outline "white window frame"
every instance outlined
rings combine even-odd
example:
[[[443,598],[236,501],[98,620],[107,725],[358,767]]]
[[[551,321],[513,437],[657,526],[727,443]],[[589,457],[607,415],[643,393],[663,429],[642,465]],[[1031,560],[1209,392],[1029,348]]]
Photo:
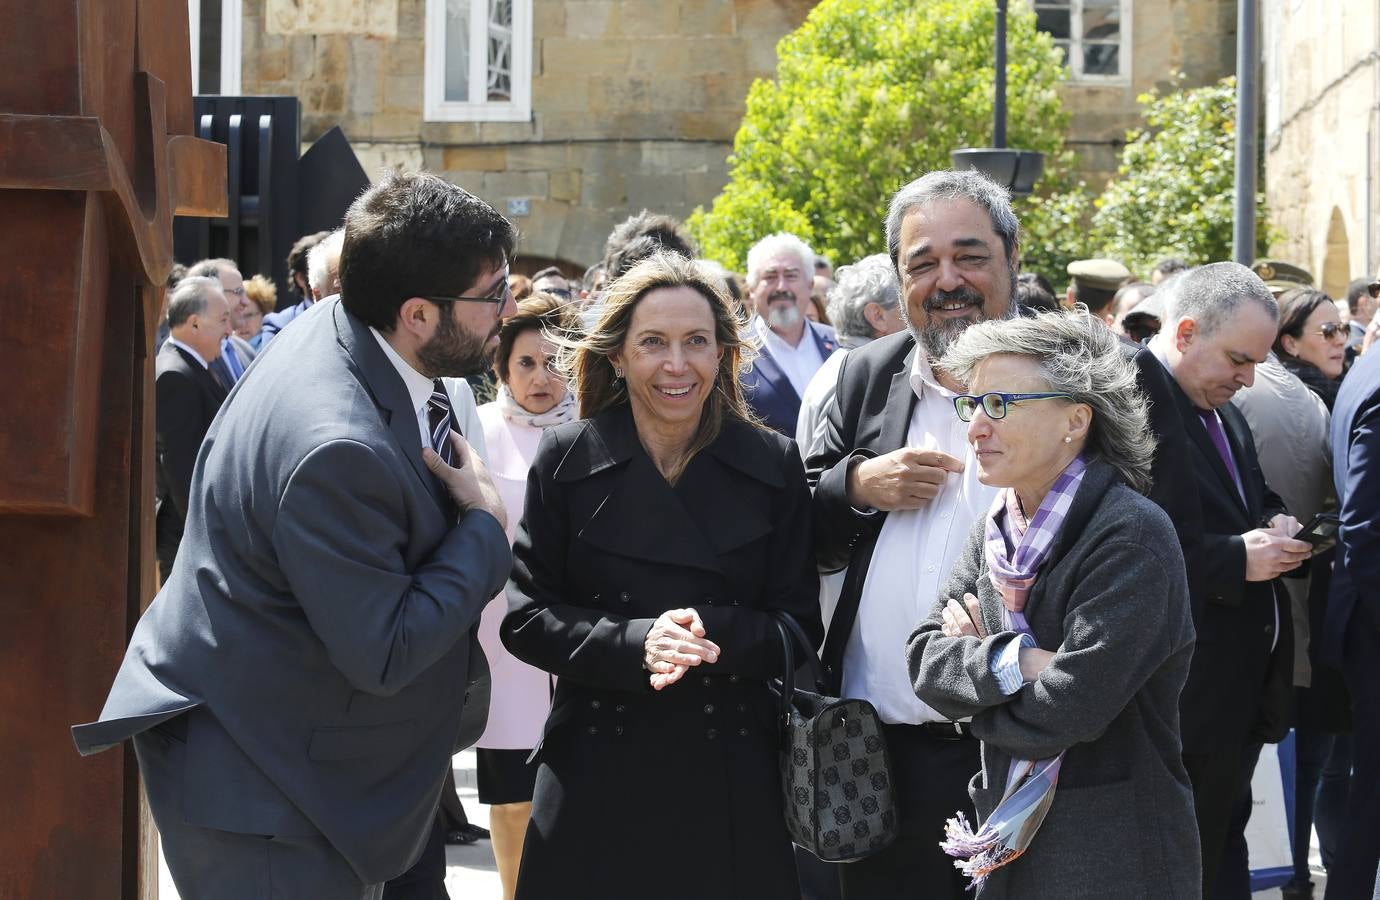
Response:
[[[243,31],[241,0],[223,0],[221,11],[220,95],[235,96],[242,93],[242,53]],[[189,32],[191,55],[191,77],[193,94],[199,94],[199,70],[201,15],[201,0],[188,0]]]
[[[445,96],[446,33],[446,0],[426,0],[426,21],[424,63],[424,117],[425,121],[460,122],[525,122],[531,119],[532,46],[532,0],[512,0],[513,20],[511,63],[511,101],[495,102],[474,98],[483,96],[488,84],[488,0],[471,0],[469,79],[471,98],[470,102],[446,101]]]
[[[1071,0],[1069,51],[1070,82],[1098,85],[1117,84],[1129,84],[1131,80],[1132,64],[1132,0],[1119,0],[1119,71],[1117,75],[1089,74],[1083,72],[1083,31],[1082,24],[1084,0]],[[1034,0],[1029,5],[1034,9]]]

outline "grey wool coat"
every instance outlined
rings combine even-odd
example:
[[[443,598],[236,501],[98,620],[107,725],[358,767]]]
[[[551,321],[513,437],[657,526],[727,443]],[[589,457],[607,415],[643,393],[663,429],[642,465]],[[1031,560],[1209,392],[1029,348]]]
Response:
[[[1067,750],[1050,812],[1024,855],[990,875],[981,898],[1199,898],[1200,854],[1189,780],[1181,761],[1178,703],[1195,645],[1183,556],[1170,520],[1160,508],[1122,483],[1109,464],[1091,461],[1061,530],[1036,579],[1024,612],[1039,647],[1057,652],[1037,681],[1006,697],[991,672],[992,657],[1013,635],[1002,631],[1002,601],[990,579],[984,555],[984,521],[978,521],[941,597],[907,643],[907,662],[917,696],[948,717],[972,717],[973,734],[982,741],[982,768],[969,785],[980,821],[986,821],[1003,794],[1011,759],[1043,759]],[[977,595],[988,638],[946,637],[941,632],[942,603],[967,592]]]

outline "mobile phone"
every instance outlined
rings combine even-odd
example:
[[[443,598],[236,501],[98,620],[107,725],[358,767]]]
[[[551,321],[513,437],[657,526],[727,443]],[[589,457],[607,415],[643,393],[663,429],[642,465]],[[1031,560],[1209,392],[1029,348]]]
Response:
[[[1319,513],[1301,528],[1293,537],[1313,545],[1315,552],[1324,550],[1335,544],[1340,525],[1339,517],[1330,513]]]

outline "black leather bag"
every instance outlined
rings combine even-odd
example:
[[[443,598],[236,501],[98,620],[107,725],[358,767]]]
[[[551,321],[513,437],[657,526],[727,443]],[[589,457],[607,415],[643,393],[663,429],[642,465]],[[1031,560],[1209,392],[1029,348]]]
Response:
[[[851,862],[879,852],[894,842],[900,827],[889,758],[879,716],[867,700],[833,698],[824,694],[825,676],[818,658],[811,652],[805,662],[816,691],[803,690],[796,685],[795,637],[801,647],[812,646],[801,627],[788,613],[773,613],[783,646],[786,669],[778,690],[782,728],[781,771],[785,821],[793,842],[825,862]]]

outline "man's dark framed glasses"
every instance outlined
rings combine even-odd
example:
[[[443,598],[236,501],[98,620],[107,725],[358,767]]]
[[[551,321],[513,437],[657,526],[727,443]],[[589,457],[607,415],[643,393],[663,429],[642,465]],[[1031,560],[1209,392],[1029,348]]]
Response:
[[[956,413],[962,422],[971,422],[980,406],[989,419],[999,420],[1005,417],[1010,404],[1034,400],[1059,398],[1073,400],[1071,395],[1060,392],[1018,393],[988,392],[981,395],[957,395],[953,400]]]
[[[451,295],[421,295],[423,299],[436,303],[451,302],[465,302],[489,304],[501,309],[512,293],[506,279],[497,294],[481,296]]]

